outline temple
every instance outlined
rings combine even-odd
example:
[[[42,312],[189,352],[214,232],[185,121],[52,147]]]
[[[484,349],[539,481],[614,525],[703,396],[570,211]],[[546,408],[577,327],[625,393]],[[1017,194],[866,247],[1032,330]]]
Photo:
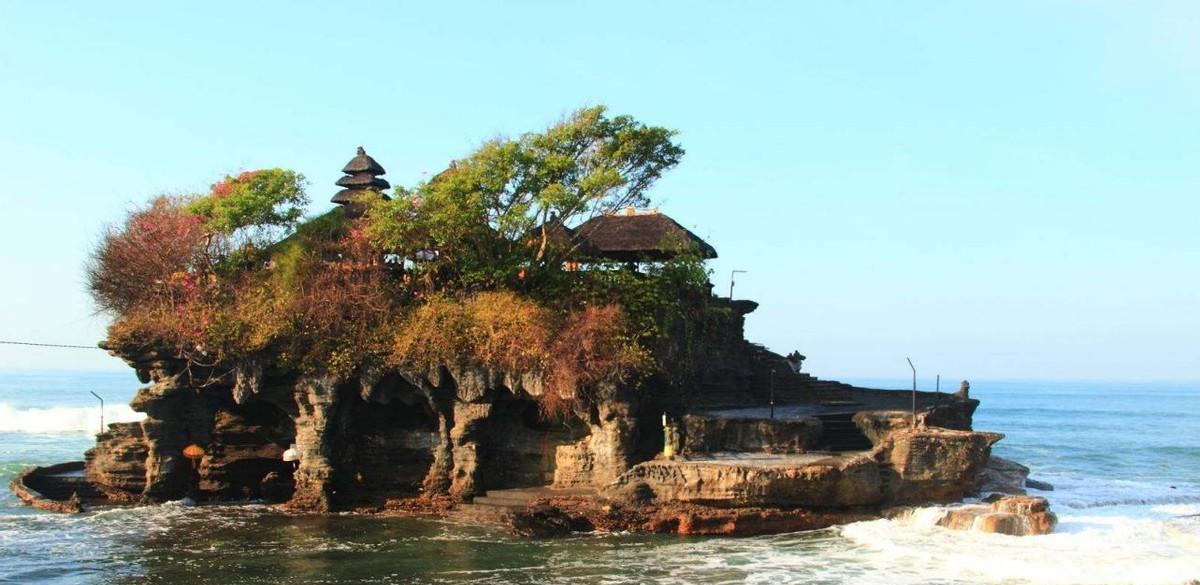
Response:
[[[591,406],[548,414],[536,401],[545,388],[533,373],[499,371],[463,363],[448,363],[425,372],[389,367],[363,369],[348,378],[297,373],[251,359],[234,365],[236,376],[209,376],[201,391],[205,373],[152,343],[101,344],[132,367],[145,383],[131,405],[148,416],[142,423],[111,423],[81,465],[26,474],[18,481],[30,500],[63,507],[67,493],[76,493],[75,506],[173,500],[189,496],[199,500],[268,500],[307,510],[396,510],[439,501],[438,514],[541,526],[532,511],[597,528],[734,534],[812,528],[864,517],[897,505],[955,501],[980,492],[998,435],[971,430],[977,400],[942,393],[875,390],[819,379],[800,371],[798,353],[790,359],[744,339],[744,322],[757,306],[753,301],[713,296],[710,290],[698,316],[687,323],[671,323],[661,350],[666,356],[689,350],[676,371],[655,371],[636,385],[610,380],[590,389]],[[704,260],[718,257],[716,249],[663,213],[630,209],[594,217],[573,228],[552,221],[532,231],[529,244],[552,240],[566,250],[567,262],[657,263],[686,252]],[[359,195],[388,189],[384,168],[361,149],[344,169],[332,202],[350,206]]]

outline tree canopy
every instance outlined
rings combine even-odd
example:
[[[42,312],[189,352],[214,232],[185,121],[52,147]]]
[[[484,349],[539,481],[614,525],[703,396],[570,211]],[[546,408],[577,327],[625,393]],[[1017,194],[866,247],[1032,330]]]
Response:
[[[246,359],[268,360],[280,368],[345,377],[369,365],[424,368],[451,361],[541,373],[548,387],[547,404],[575,397],[600,380],[626,377],[655,367],[655,345],[664,333],[663,324],[678,321],[692,300],[706,298],[707,273],[699,256],[685,254],[639,271],[599,261],[583,272],[563,267],[578,242],[553,236],[596,215],[648,204],[647,190],[683,156],[674,132],[594,107],[577,111],[543,131],[490,140],[428,181],[408,188],[397,187],[390,200],[366,191],[354,205],[300,221],[307,198],[303,175],[277,167],[226,176],[204,194],[157,198],[105,232],[88,267],[88,285],[99,307],[115,316],[109,340],[172,348],[180,357],[210,369],[219,382]]]
[[[574,243],[553,241],[554,230],[628,206],[644,206],[649,202],[645,192],[668,170],[677,164],[685,151],[674,141],[675,131],[647,125],[626,116],[609,117],[602,106],[580,109],[543,132],[529,132],[515,139],[499,138],[489,141],[424,184],[410,190],[398,189],[392,200],[373,202],[366,231],[375,245],[409,257],[426,250],[436,250],[438,256],[424,266],[440,285],[482,290],[505,285],[523,267],[527,275],[545,269],[556,270]]]

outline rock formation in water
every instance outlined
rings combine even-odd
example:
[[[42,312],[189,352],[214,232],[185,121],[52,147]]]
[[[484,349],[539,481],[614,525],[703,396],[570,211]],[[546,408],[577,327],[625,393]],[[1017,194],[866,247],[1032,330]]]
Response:
[[[743,313],[706,320],[698,351],[704,358],[691,393],[652,380],[635,388],[611,384],[597,388],[591,409],[548,418],[535,401],[542,385],[537,377],[463,366],[446,366],[426,372],[373,369],[344,380],[284,373],[262,363],[240,364],[235,376],[216,377],[148,347],[108,346],[149,382],[132,403],[148,417],[140,423],[114,423],[87,455],[86,478],[114,502],[164,501],[190,495],[202,499],[268,499],[306,510],[385,509],[398,499],[468,502],[488,492],[510,488],[586,488],[585,496],[538,504],[505,516],[518,533],[543,534],[583,526],[711,534],[748,534],[818,527],[872,516],[891,506],[960,501],[1012,466],[989,455],[1000,435],[970,431],[976,401],[920,392],[917,416],[900,408],[911,403],[911,393],[867,390],[818,380],[779,366],[785,360],[743,340]],[[682,422],[680,455],[670,459],[662,457],[662,413]],[[812,410],[812,414],[773,419],[761,412],[772,391],[777,406]],[[181,455],[189,443],[204,447],[204,456],[194,463]],[[292,444],[300,455],[295,467],[281,456]]]
[[[811,527],[872,515],[889,506],[956,501],[978,490],[997,435],[971,430],[976,401],[960,394],[875,391],[817,379],[801,371],[802,355],[781,356],[744,340],[743,323],[757,303],[714,296],[703,261],[717,257],[715,248],[659,211],[628,207],[682,152],[666,129],[648,128],[625,118],[609,124],[600,108],[581,111],[551,129],[498,148],[485,147],[420,186],[385,194],[384,169],[362,149],[344,168],[335,209],[301,224],[304,178],[293,170],[263,169],[226,177],[203,196],[156,199],[105,235],[89,268],[89,286],[98,305],[115,315],[104,347],[130,365],[144,384],[131,404],[144,421],[110,425],[87,454],[82,477],[109,502],[269,500],[304,510],[421,510],[507,517],[525,533],[589,525],[691,533],[750,532]]]

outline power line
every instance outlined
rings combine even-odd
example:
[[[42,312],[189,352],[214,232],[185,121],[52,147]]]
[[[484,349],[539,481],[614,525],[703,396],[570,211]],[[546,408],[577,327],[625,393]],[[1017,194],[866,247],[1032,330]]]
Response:
[[[61,344],[42,343],[0,340],[0,344],[7,345],[13,345],[30,346],[43,347],[64,348],[91,349],[102,349],[96,346]]]

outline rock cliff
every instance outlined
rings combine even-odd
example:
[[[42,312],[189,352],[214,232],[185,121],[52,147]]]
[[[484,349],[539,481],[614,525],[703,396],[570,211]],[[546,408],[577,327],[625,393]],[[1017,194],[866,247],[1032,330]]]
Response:
[[[305,510],[442,510],[494,490],[546,487],[599,490],[600,495],[512,516],[520,531],[557,530],[584,522],[597,527],[710,534],[750,534],[789,529],[815,528],[873,515],[890,506],[958,501],[975,492],[996,466],[989,467],[991,446],[1001,435],[971,431],[971,418],[978,402],[922,392],[914,420],[910,393],[873,391],[819,380],[787,369],[783,358],[742,340],[743,314],[754,307],[736,304],[711,310],[693,340],[658,349],[685,366],[672,377],[658,372],[636,383],[602,383],[587,389],[588,399],[549,413],[539,401],[544,386],[536,373],[512,373],[457,363],[417,372],[394,368],[365,368],[343,379],[282,370],[268,360],[198,369],[153,347],[107,347],[126,361],[148,385],[139,390],[132,406],[148,416],[143,422],[112,424],[87,454],[85,478],[111,501],[132,503],[192,497],[199,500],[262,499]],[[680,423],[679,457],[664,460],[662,414]],[[758,412],[769,397],[812,413],[772,419]],[[204,454],[193,462],[182,455],[186,446],[197,446]],[[298,455],[295,462],[283,461],[289,447]]]

